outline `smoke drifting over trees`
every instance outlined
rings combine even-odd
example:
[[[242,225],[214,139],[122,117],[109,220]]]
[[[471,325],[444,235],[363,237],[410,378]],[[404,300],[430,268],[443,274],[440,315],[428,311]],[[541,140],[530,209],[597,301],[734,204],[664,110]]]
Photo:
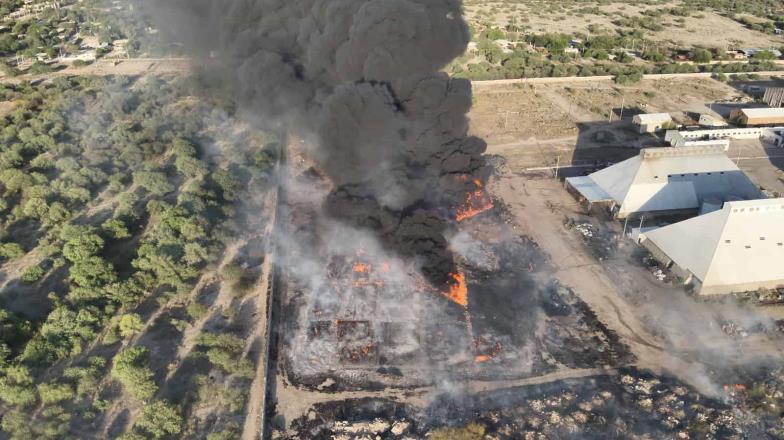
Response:
[[[212,78],[261,123],[296,133],[308,140],[305,147],[334,185],[326,211],[350,224],[374,230],[387,245],[402,255],[422,257],[424,270],[433,281],[442,281],[452,265],[443,231],[465,193],[476,189],[472,175],[483,181],[486,173],[482,154],[487,146],[479,139],[467,136],[471,91],[469,81],[450,78],[438,70],[464,52],[470,36],[461,15],[460,0],[295,0],[169,1],[145,0],[172,40],[184,43],[193,54],[202,56]]]

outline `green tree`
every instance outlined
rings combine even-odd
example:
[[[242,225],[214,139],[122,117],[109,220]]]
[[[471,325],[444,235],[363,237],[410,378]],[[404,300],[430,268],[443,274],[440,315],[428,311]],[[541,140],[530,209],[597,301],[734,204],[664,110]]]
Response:
[[[2,243],[0,246],[0,257],[4,258],[9,260],[18,258],[25,254],[20,245],[16,243]]]
[[[203,347],[207,348],[207,356],[209,360],[229,374],[236,374],[243,377],[252,377],[254,373],[252,363],[247,358],[243,357],[243,353],[245,344],[243,340],[235,336],[228,334],[215,334],[206,332],[201,334],[198,340],[198,344]]]
[[[102,224],[102,228],[106,231],[108,235],[115,239],[122,239],[130,237],[131,235],[127,228],[125,224],[121,219],[117,218],[113,218],[106,221]]]
[[[70,277],[73,282],[82,287],[100,287],[107,284],[113,283],[117,277],[111,264],[105,261],[101,258],[97,256],[92,256],[76,261],[69,270]]]
[[[212,175],[212,179],[218,187],[222,190],[224,199],[228,201],[234,200],[236,192],[239,188],[240,182],[229,170],[216,170]]]
[[[133,180],[134,184],[144,189],[157,196],[162,196],[174,190],[174,186],[169,183],[166,175],[162,172],[148,171],[138,171],[133,173]]]
[[[136,399],[141,400],[146,400],[152,397],[156,393],[158,388],[153,380],[154,374],[149,367],[149,352],[147,348],[139,346],[129,348],[118,353],[114,358],[113,362],[112,377],[121,382],[128,393]]]
[[[47,215],[49,207],[44,199],[38,198],[31,198],[25,202],[22,208],[22,211],[25,216],[36,219],[43,219]]]
[[[138,314],[133,313],[122,315],[118,323],[118,327],[121,337],[127,338],[132,336],[142,330],[144,324],[141,318]]]
[[[67,225],[61,230],[61,237],[65,242],[63,246],[63,254],[70,262],[76,262],[84,260],[97,254],[103,248],[104,242],[100,236],[93,232],[93,229],[81,226]]]
[[[43,405],[49,405],[60,402],[70,400],[74,398],[74,392],[71,386],[67,384],[47,384],[46,383],[37,385],[39,397]]]
[[[191,178],[203,176],[207,171],[207,170],[203,163],[198,158],[182,155],[184,156],[178,156],[175,162],[175,166],[178,172],[187,178]]]
[[[0,379],[0,399],[9,404],[23,408],[28,407],[34,404],[36,400],[36,393],[33,384],[34,384],[32,376],[27,368],[19,365],[15,365],[6,369]]]
[[[182,418],[176,408],[172,405],[164,401],[156,401],[145,406],[136,422],[135,427],[139,428],[153,436],[156,439],[165,437],[171,435],[175,435],[180,433],[182,429]]]
[[[28,283],[33,283],[39,280],[43,277],[46,271],[38,264],[27,267],[20,276],[21,280]]]
[[[694,50],[693,57],[693,61],[697,63],[710,63],[713,59],[712,53],[708,50],[701,48]]]

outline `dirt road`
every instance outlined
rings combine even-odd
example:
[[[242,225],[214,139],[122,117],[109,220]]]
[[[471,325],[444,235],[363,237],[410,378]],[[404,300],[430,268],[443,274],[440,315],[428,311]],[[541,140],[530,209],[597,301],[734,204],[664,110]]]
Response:
[[[526,78],[520,79],[488,80],[486,81],[472,81],[472,85],[476,88],[492,87],[497,86],[517,84],[542,84],[565,83],[582,83],[596,81],[612,81],[615,76],[597,76],[585,77],[573,76],[571,77]],[[706,79],[713,77],[713,73],[681,73],[679,74],[649,74],[643,75],[643,79],[650,80],[691,79],[695,79],[699,78]],[[780,71],[772,71],[750,72],[761,76],[784,76],[784,70]]]
[[[60,76],[67,76],[82,75],[86,76],[95,75],[99,76],[118,75],[124,75],[133,76],[145,74],[185,73],[192,67],[191,60],[186,58],[134,58],[121,60],[99,60],[89,65],[81,67],[69,67],[49,73],[36,75],[25,74],[14,77],[0,76],[0,81],[13,84],[25,81],[32,81],[43,80]]]

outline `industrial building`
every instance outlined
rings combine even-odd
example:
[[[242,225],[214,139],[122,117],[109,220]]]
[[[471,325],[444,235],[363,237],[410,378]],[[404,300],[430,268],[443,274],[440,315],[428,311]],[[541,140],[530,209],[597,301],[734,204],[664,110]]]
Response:
[[[784,125],[784,108],[747,108],[743,109],[736,109],[731,114],[730,119],[737,124],[749,127]]]
[[[655,148],[643,149],[637,156],[586,176],[566,178],[567,189],[590,205],[598,204],[609,206],[618,218],[626,218],[633,214],[642,213],[650,215],[698,214],[705,202],[717,203],[734,200],[750,200],[764,197],[760,191],[726,154],[721,146],[708,146],[688,146],[680,148]]]
[[[699,293],[706,295],[753,291],[763,288],[770,289],[784,287],[784,227],[784,198],[726,202],[723,209],[640,234],[640,242],[656,258],[687,283],[692,284]]]
[[[673,125],[673,121],[669,113],[658,113],[656,114],[638,114],[633,117],[633,124],[640,126],[639,131],[641,134],[658,132],[668,127]]]
[[[665,135],[665,140],[671,145],[675,147],[694,146],[709,141],[724,141],[720,143],[729,147],[729,140],[757,139],[761,139],[778,146],[784,145],[784,127],[746,127],[744,128],[726,128],[699,130],[669,130]]]

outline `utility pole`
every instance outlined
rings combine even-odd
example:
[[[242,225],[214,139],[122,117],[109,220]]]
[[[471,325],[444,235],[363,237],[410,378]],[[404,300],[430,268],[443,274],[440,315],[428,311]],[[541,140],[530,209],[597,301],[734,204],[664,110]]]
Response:
[[[622,102],[620,112],[620,118],[618,119],[622,120],[623,118],[624,109],[625,105],[625,96],[622,96]]]
[[[626,235],[627,226],[628,222],[628,216],[627,216],[624,221],[624,225],[623,230],[622,237],[625,237]]]
[[[640,228],[639,226],[640,230],[641,230],[643,226],[644,216],[645,215],[642,215],[640,221]]]
[[[561,155],[557,156],[557,160],[555,170],[555,178],[556,180],[558,179],[560,160],[560,156]]]

